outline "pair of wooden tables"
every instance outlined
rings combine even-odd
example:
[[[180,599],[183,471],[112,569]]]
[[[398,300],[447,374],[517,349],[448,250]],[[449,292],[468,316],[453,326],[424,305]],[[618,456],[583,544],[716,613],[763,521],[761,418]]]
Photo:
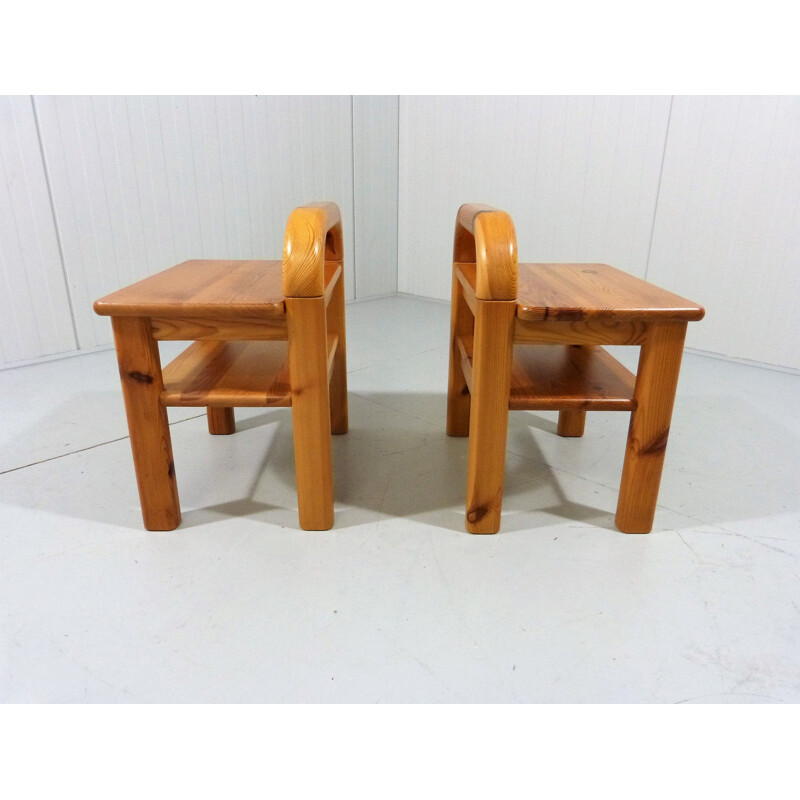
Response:
[[[623,532],[648,532],[652,528],[687,324],[704,316],[701,306],[604,264],[518,264],[514,225],[507,213],[482,205],[465,205],[458,212],[455,234],[447,418],[447,434],[469,437],[466,526],[473,533],[495,533],[500,528],[508,411],[513,410],[557,410],[559,436],[582,436],[587,410],[618,410],[631,412],[616,520]],[[330,434],[345,433],[348,427],[341,217],[334,203],[296,208],[288,222],[283,261],[187,261],[95,302],[96,313],[111,316],[145,526],[152,530],[170,530],[181,522],[167,406],[206,406],[210,433],[234,433],[234,406],[292,406],[300,524],[305,529],[327,529],[333,525],[333,487]],[[603,349],[602,345],[636,345],[642,349],[635,376]],[[162,371],[158,349],[159,340],[190,340],[194,343]]]
[[[348,420],[342,228],[338,206],[328,202],[297,208],[287,221],[284,261],[187,261],[100,299],[93,305],[96,313],[111,317],[144,523],[148,530],[172,530],[182,519],[166,407],[173,406],[206,407],[211,434],[232,434],[235,430],[234,407],[292,406],[299,517],[304,530],[325,530],[333,525],[333,485],[330,435],[347,433]],[[188,340],[194,342],[162,371],[158,347],[160,340]]]

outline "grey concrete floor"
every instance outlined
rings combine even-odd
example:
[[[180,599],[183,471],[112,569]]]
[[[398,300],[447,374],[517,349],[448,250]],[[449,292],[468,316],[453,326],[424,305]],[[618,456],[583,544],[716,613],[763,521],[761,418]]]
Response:
[[[628,416],[614,413],[590,413],[584,438],[567,440],[555,436],[555,414],[515,412],[510,416],[503,526],[498,536],[470,536],[463,528],[467,441],[444,435],[449,310],[444,304],[401,296],[347,306],[351,433],[334,439],[336,525],[330,532],[302,532],[297,524],[290,409],[238,409],[236,436],[211,437],[196,409],[169,410],[184,522],[174,533],[148,533],[142,526],[114,354],[106,351],[0,372],[0,702],[688,703],[792,703],[800,701],[800,529],[798,375],[685,354],[654,531],[645,537],[620,534],[613,522]],[[635,350],[624,350],[622,359],[635,366]],[[181,346],[164,348],[167,361]]]

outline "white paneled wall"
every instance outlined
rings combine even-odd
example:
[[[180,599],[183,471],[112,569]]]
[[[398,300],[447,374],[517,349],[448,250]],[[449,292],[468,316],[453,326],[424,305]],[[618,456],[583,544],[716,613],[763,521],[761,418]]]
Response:
[[[800,369],[800,199],[800,97],[675,97],[673,104],[647,278],[704,303],[708,312],[704,322],[689,326],[688,345],[725,355]]]
[[[66,287],[41,156],[31,97],[0,97],[0,365],[73,350],[76,346]]]
[[[355,199],[356,284],[358,297],[392,294],[397,291],[398,133],[398,98],[394,96],[353,96],[353,178]]]
[[[44,153],[72,299],[80,348],[111,342],[110,322],[93,314],[92,301],[108,292],[188,258],[281,258],[285,222],[293,207],[313,199],[332,199],[340,203],[345,225],[345,248],[350,255],[346,281],[352,293],[353,275],[352,113],[349,97],[36,97]]]
[[[399,291],[442,299],[449,298],[452,237],[456,210],[464,202],[485,202],[509,211],[515,220],[522,261],[599,261],[613,264],[706,305],[707,319],[690,327],[688,345],[715,353],[800,369],[800,112],[799,97],[211,97],[25,97],[0,97],[0,366],[111,342],[109,321],[91,313],[94,298],[187,258],[280,258],[285,221],[292,208],[313,199],[335,199],[344,214],[347,296],[361,298]]]
[[[670,107],[669,97],[402,97],[400,104],[400,157],[398,290],[445,299],[449,297],[452,239],[457,207],[466,202],[485,202],[508,211],[515,220],[520,256],[523,261],[606,261],[641,276],[645,273]]]

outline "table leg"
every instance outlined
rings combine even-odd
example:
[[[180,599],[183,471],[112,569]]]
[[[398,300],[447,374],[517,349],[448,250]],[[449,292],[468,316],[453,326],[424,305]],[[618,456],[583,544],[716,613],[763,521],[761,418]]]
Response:
[[[333,492],[330,412],[327,361],[327,336],[324,297],[308,298],[286,298],[288,337],[288,356],[291,390],[295,459],[300,527],[306,530],[327,530],[333,526]]]
[[[329,388],[331,429],[332,434],[344,434],[348,432],[348,409],[347,386],[344,276],[342,272],[335,286],[326,311],[328,330],[339,338],[334,358]]]
[[[229,435],[235,433],[236,429],[234,410],[233,407],[213,407],[209,406],[207,409],[207,420],[209,433],[215,435]]]
[[[564,437],[581,437],[584,433],[586,414],[586,410],[570,409],[563,409],[559,411],[557,431],[558,435]]]
[[[163,385],[158,345],[151,335],[150,321],[146,318],[114,317],[112,322],[120,374],[144,524],[148,530],[172,530],[180,524],[181,516],[167,413],[160,400]]]
[[[686,328],[686,322],[652,324],[648,329],[641,350],[634,393],[636,407],[631,416],[616,516],[617,527],[625,533],[647,533],[652,529],[678,379]]]
[[[516,302],[478,300],[473,351],[471,406],[469,429],[469,437],[466,527],[470,533],[495,533],[500,529],[504,475],[513,343],[513,328],[516,311]]]

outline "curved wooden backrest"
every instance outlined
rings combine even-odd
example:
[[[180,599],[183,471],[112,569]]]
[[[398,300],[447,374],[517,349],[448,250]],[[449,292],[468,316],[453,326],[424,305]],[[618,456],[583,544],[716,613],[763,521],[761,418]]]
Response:
[[[342,261],[344,256],[341,217],[338,206],[332,202],[316,202],[296,208],[290,215],[286,227],[283,253],[282,282],[284,297],[318,297],[324,294],[324,261]]]
[[[515,300],[517,295],[517,266],[518,260],[515,228],[509,215],[488,205],[476,204],[465,204],[460,207],[456,221],[453,256],[454,262],[476,263],[476,298],[484,300]]]

